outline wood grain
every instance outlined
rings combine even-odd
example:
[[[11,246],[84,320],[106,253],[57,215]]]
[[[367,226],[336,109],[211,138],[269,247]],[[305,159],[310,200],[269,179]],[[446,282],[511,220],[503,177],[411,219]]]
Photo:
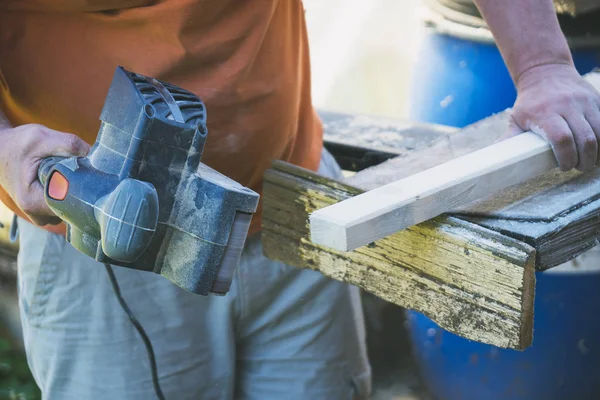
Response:
[[[375,166],[362,170],[347,180],[349,184],[367,191],[404,178],[483,148],[496,142],[507,129],[510,117],[509,110],[505,110],[459,130],[451,131],[433,138],[430,142],[399,157],[393,158]],[[348,142],[354,144],[353,140]]]
[[[309,237],[308,214],[314,211],[360,194],[362,190],[320,176],[285,163],[275,163],[265,176],[264,191],[263,243],[266,256],[299,267],[317,270],[329,277],[358,286],[389,302],[426,314],[442,327],[466,338],[506,348],[523,349],[530,345],[532,339],[535,250],[527,245],[487,229],[453,218],[442,218],[417,225],[349,253],[338,252],[312,243]]]
[[[466,206],[451,210],[447,214],[499,232],[505,235],[527,243],[536,249],[536,270],[545,270],[565,263],[595,246],[600,240],[600,170],[585,174],[575,171],[564,173],[554,169],[534,179],[511,187],[495,195],[485,197]],[[406,177],[490,145],[497,141],[508,126],[509,114],[507,110],[477,122],[456,132],[436,137],[429,147],[425,146],[400,157],[390,159],[380,164],[363,170],[343,181],[366,191]],[[586,79],[598,87],[598,73],[586,74]]]
[[[369,191],[363,194],[314,212],[310,215],[311,239],[314,243],[330,247],[342,251],[350,251],[384,237],[435,217],[456,208],[462,207],[474,201],[535,177],[556,167],[557,163],[551,147],[547,141],[532,133],[525,133],[454,159],[434,167]]]

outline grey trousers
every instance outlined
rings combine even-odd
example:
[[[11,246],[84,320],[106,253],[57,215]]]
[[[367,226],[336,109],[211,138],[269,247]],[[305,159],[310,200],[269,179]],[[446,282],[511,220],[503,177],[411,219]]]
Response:
[[[185,292],[157,274],[113,267],[126,301],[146,331],[155,349],[161,385],[167,399],[258,399],[347,400],[367,397],[371,389],[371,374],[365,347],[364,324],[358,289],[327,278],[315,271],[294,268],[263,257],[260,235],[249,238],[231,290],[226,297],[204,297]],[[117,302],[104,267],[71,247],[64,238],[19,220],[20,252],[18,257],[20,308],[24,338],[29,365],[45,400],[146,400],[155,398],[145,345]],[[324,151],[320,171],[324,175],[338,177],[341,171],[331,156]]]

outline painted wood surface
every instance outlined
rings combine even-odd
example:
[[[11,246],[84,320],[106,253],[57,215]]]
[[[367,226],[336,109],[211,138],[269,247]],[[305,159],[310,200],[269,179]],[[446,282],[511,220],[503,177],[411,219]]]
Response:
[[[309,237],[308,215],[313,211],[360,194],[361,190],[284,163],[277,163],[265,176],[264,196],[263,241],[266,256],[297,267],[314,269],[329,277],[358,286],[389,302],[424,313],[445,329],[467,338],[501,347],[524,349],[530,345],[532,339],[535,250],[526,244],[473,224],[449,217],[423,223],[351,252],[340,252],[312,243]]]
[[[264,242],[267,255],[291,265],[318,270],[334,279],[352,283],[386,300],[420,311],[419,299],[408,298],[421,294],[405,291],[415,278],[408,275],[402,275],[403,282],[398,282],[397,269],[413,264],[404,260],[420,259],[421,247],[412,247],[399,259],[401,252],[395,249],[407,249],[405,241],[419,242],[422,234],[410,228],[350,252],[342,252],[313,244],[308,237],[308,219],[309,213],[375,188],[416,173],[493,144],[504,132],[508,124],[508,110],[460,130],[440,135],[421,147],[361,171],[342,181],[332,181],[303,171],[300,178],[286,166],[277,165],[268,172],[268,177],[276,177],[275,181],[266,183],[264,192],[266,220]],[[447,219],[468,223],[463,228],[472,233],[470,244],[477,245],[489,240],[490,231],[526,247],[536,269],[544,269],[561,264],[588,250],[600,240],[600,202],[595,187],[596,177],[575,172],[565,174],[552,170],[536,179],[511,187],[498,196],[479,200],[466,207],[453,209],[447,215],[416,226],[430,225],[439,230],[441,222]],[[494,325],[482,325],[478,327],[479,336],[462,328],[452,330],[460,335],[487,343],[499,343]],[[440,258],[437,262],[441,269],[455,270],[470,259],[464,252],[458,263],[449,263]],[[479,262],[480,271],[505,269],[505,265],[493,259]],[[456,311],[465,308],[447,293],[439,292],[440,297],[448,307],[455,302]],[[512,343],[521,343],[523,336],[511,336],[504,331],[504,338]],[[444,315],[428,315],[436,322],[444,324]],[[389,254],[381,255],[380,243],[385,243],[384,248],[393,249]],[[453,240],[460,240],[451,229],[444,232]],[[519,285],[519,279],[515,278],[508,283],[515,287]],[[598,79],[598,74],[589,74],[587,80]],[[453,314],[449,308],[442,307],[442,313]],[[543,202],[551,202],[552,206],[543,208]],[[375,271],[369,268],[374,264],[379,267]],[[501,275],[511,276],[507,269]],[[532,280],[520,280],[531,284]],[[525,302],[522,309],[527,310]]]

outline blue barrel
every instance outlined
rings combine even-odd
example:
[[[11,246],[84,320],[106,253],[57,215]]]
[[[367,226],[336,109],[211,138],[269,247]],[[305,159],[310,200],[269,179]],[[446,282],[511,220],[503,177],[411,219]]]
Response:
[[[412,76],[412,80],[409,107],[409,115],[413,120],[459,127],[463,127],[512,106],[516,98],[516,91],[508,71],[498,50],[487,33],[479,28],[469,34],[468,27],[462,26],[456,37],[450,34],[453,22],[445,21],[444,34],[434,31],[428,32],[421,46]],[[600,37],[593,41],[589,39],[581,40],[581,49],[571,48],[576,67],[581,74],[589,72],[600,65]],[[573,46],[578,46],[577,39],[572,39]]]
[[[600,251],[591,250],[575,260],[545,272],[537,272],[533,346],[523,351],[503,349],[467,340],[442,329],[424,315],[407,310],[407,327],[416,360],[425,383],[435,400],[569,400],[600,399]],[[413,76],[410,116],[412,120],[462,127],[513,106],[516,96],[515,88],[498,50],[485,29],[469,27],[456,21],[436,18],[435,29],[428,33],[423,43]],[[579,73],[587,73],[599,65],[600,47],[587,40],[586,45],[577,46],[573,39],[572,52]]]

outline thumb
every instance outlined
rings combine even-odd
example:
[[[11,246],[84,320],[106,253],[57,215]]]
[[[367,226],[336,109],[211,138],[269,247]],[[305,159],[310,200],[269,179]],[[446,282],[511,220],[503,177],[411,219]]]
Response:
[[[512,115],[509,120],[509,123],[507,128],[500,138],[495,142],[500,142],[518,135],[525,132],[525,130],[521,128]]]
[[[88,143],[87,143],[76,135],[53,130],[51,129],[46,129],[47,139],[43,142],[43,146],[40,150],[39,157],[58,156],[65,157],[78,156],[82,157],[88,154],[90,147]]]

